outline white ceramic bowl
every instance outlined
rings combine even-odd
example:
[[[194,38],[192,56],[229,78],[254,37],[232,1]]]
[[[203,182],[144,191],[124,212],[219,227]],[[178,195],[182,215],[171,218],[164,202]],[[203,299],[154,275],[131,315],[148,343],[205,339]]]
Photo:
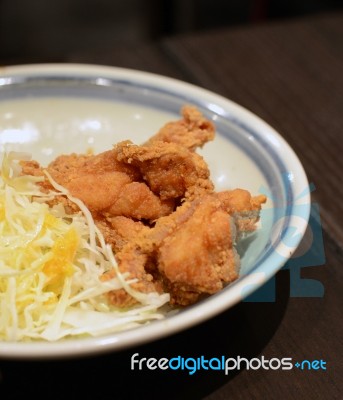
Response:
[[[52,358],[90,354],[122,349],[164,337],[199,323],[227,309],[251,294],[273,276],[294,252],[303,236],[308,223],[310,204],[307,178],[297,156],[280,134],[258,117],[230,100],[196,86],[169,78],[139,71],[91,65],[65,64],[35,65],[6,67],[0,69],[0,145],[32,153],[33,158],[45,164],[60,153],[83,152],[90,148],[97,152],[108,149],[119,140],[130,139],[136,143],[141,143],[154,133],[166,122],[178,118],[181,106],[187,103],[194,104],[217,125],[217,135],[214,141],[205,145],[201,152],[209,164],[213,180],[218,190],[240,187],[248,189],[254,194],[266,193],[269,199],[262,213],[260,226],[248,245],[242,245],[242,267],[239,279],[215,295],[165,319],[128,331],[101,337],[50,342],[16,343],[0,342],[0,356],[14,358]]]

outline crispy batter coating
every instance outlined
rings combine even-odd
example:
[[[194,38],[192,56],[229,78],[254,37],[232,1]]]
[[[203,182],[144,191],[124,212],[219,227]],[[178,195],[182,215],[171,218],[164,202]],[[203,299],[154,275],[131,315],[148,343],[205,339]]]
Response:
[[[171,214],[160,218],[154,227],[141,233],[128,242],[117,255],[122,272],[129,272],[132,278],[138,275],[141,280],[145,280],[144,271],[150,279],[153,274],[155,283],[160,282],[171,295],[171,304],[186,305],[193,303],[202,295],[213,294],[238,277],[239,259],[234,246],[237,234],[253,230],[258,219],[258,214],[262,204],[266,201],[264,196],[252,197],[249,192],[241,189],[230,191],[208,194],[189,202],[185,202]],[[114,304],[118,303],[115,292],[110,296]],[[127,301],[131,301],[129,294]],[[242,217],[245,222],[241,223]]]
[[[214,138],[215,130],[213,123],[204,117],[197,108],[188,105],[182,108],[182,118],[165,125],[142,146],[128,141],[118,143],[112,149],[96,155],[72,154],[59,156],[45,168],[54,180],[68,189],[72,195],[82,200],[90,210],[97,225],[115,252],[119,269],[138,281],[131,286],[141,292],[170,292],[171,304],[184,306],[217,292],[227,284],[237,279],[240,261],[235,246],[241,235],[255,230],[262,204],[266,201],[265,195],[253,197],[247,190],[239,189],[216,193],[210,177],[210,170],[202,157],[195,150]],[[127,307],[137,302],[124,290],[116,290],[109,293],[109,302],[120,307]],[[34,161],[22,162],[23,174],[44,176],[43,167]],[[53,201],[63,202],[69,212],[77,211],[77,207],[65,197],[60,196]],[[41,184],[43,191],[51,189],[51,183],[46,178]],[[111,271],[103,276],[107,280],[115,273]]]
[[[140,234],[149,230],[149,226],[145,225],[140,221],[136,221],[130,218],[122,216],[116,216],[114,217],[101,218],[99,217],[95,218],[96,223],[98,227],[101,231],[104,237],[106,242],[111,245],[115,253],[117,253],[132,239]]]
[[[158,141],[178,144],[187,149],[193,151],[198,147],[202,147],[207,142],[214,139],[215,135],[215,127],[213,123],[204,117],[200,111],[196,107],[189,105],[185,105],[181,110],[183,118],[177,121],[173,121],[166,124],[160,129],[158,133],[151,137],[145,144],[148,145],[152,145]]]
[[[170,214],[174,207],[174,201],[161,199],[151,190],[145,182],[136,181],[132,179],[140,179],[140,173],[132,167],[113,161],[114,151],[102,153],[96,156],[86,156],[73,154],[69,156],[60,156],[46,168],[55,181],[69,190],[72,195],[82,200],[91,212],[108,216],[124,216],[137,219],[155,220],[161,216]],[[22,165],[24,174],[43,175],[43,169],[37,162],[24,162]],[[52,188],[46,179],[42,185],[45,189]],[[119,171],[115,170],[117,166]]]
[[[145,146],[134,145],[130,142],[126,141],[118,144],[115,148],[118,160],[133,166],[139,169],[143,177],[153,192],[157,194],[161,199],[178,199],[176,198],[191,200],[207,192],[212,192],[214,187],[210,177],[210,171],[204,159],[199,155],[178,144],[156,141],[153,145]]]

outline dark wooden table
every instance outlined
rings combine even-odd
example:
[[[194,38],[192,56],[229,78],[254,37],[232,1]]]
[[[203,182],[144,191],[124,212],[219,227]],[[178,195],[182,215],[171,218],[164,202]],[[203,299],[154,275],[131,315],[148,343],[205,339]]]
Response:
[[[112,48],[109,40],[107,53],[90,49],[88,53],[67,55],[63,61],[104,64],[144,70],[181,79],[211,90],[239,103],[264,119],[283,135],[297,153],[314,187],[313,201],[319,208],[326,261],[320,258],[321,237],[313,250],[318,255],[309,266],[302,268],[301,277],[318,283],[323,290],[298,297],[290,290],[291,282],[290,269],[283,269],[276,276],[276,302],[243,302],[218,316],[189,330],[149,344],[117,353],[62,361],[20,361],[0,360],[0,398],[8,400],[31,394],[40,398],[115,399],[203,399],[211,400],[228,399],[343,399],[343,393],[343,314],[343,181],[343,14],[315,16],[263,25],[225,29],[166,38],[157,43]],[[136,352],[142,357],[216,357],[279,358],[290,357],[293,361],[322,360],[327,369],[257,370],[236,370],[226,375],[219,371],[200,371],[191,376],[185,371],[130,371],[131,355]]]

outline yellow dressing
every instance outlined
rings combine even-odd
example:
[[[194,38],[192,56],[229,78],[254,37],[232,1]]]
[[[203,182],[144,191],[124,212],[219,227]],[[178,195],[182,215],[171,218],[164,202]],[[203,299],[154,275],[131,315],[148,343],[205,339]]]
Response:
[[[65,278],[72,275],[74,271],[74,268],[72,263],[76,253],[79,243],[79,238],[77,233],[73,227],[61,237],[57,238],[51,250],[52,258],[46,262],[43,268],[43,273],[49,277],[46,288],[47,290],[59,293],[63,285]]]

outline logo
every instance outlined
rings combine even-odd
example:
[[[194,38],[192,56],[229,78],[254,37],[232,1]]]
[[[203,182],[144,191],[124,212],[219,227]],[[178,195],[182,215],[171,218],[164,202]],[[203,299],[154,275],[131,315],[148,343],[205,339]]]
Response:
[[[229,371],[245,369],[248,370],[257,370],[261,369],[268,370],[291,370],[295,367],[301,370],[326,370],[326,361],[322,360],[304,360],[300,362],[293,363],[290,357],[268,359],[263,356],[249,359],[242,357],[226,357],[224,356],[208,358],[204,356],[196,357],[183,357],[179,355],[171,358],[139,358],[139,353],[136,353],[131,356],[131,370],[141,370],[145,369],[154,370],[170,370],[174,371],[178,370],[183,371],[187,371],[189,375],[193,375],[197,372],[202,370],[207,371],[222,371],[227,375]]]
[[[280,195],[271,193],[267,188],[262,187],[259,192],[266,195],[276,205],[272,208],[261,210],[261,225],[260,229],[270,230],[272,234],[278,232],[280,237],[278,242],[275,245],[271,244],[271,248],[273,253],[273,262],[283,265],[282,269],[289,271],[290,279],[290,297],[324,297],[324,288],[323,283],[316,279],[302,278],[301,273],[302,269],[308,267],[317,267],[325,264],[325,256],[319,206],[315,203],[308,204],[307,199],[309,194],[315,189],[313,184],[306,188],[298,195],[293,203],[279,206],[283,201]],[[245,296],[244,291],[242,294],[246,302],[275,302],[276,296],[275,275],[264,285],[249,296]],[[299,225],[303,226],[307,219],[309,206],[310,208],[310,213],[306,231],[299,244],[301,232],[299,232]],[[284,174],[283,179],[286,190],[290,187],[290,183],[291,179],[288,174]],[[256,279],[259,283],[264,278],[259,271],[256,275]],[[242,290],[251,291],[251,286],[247,286]]]

